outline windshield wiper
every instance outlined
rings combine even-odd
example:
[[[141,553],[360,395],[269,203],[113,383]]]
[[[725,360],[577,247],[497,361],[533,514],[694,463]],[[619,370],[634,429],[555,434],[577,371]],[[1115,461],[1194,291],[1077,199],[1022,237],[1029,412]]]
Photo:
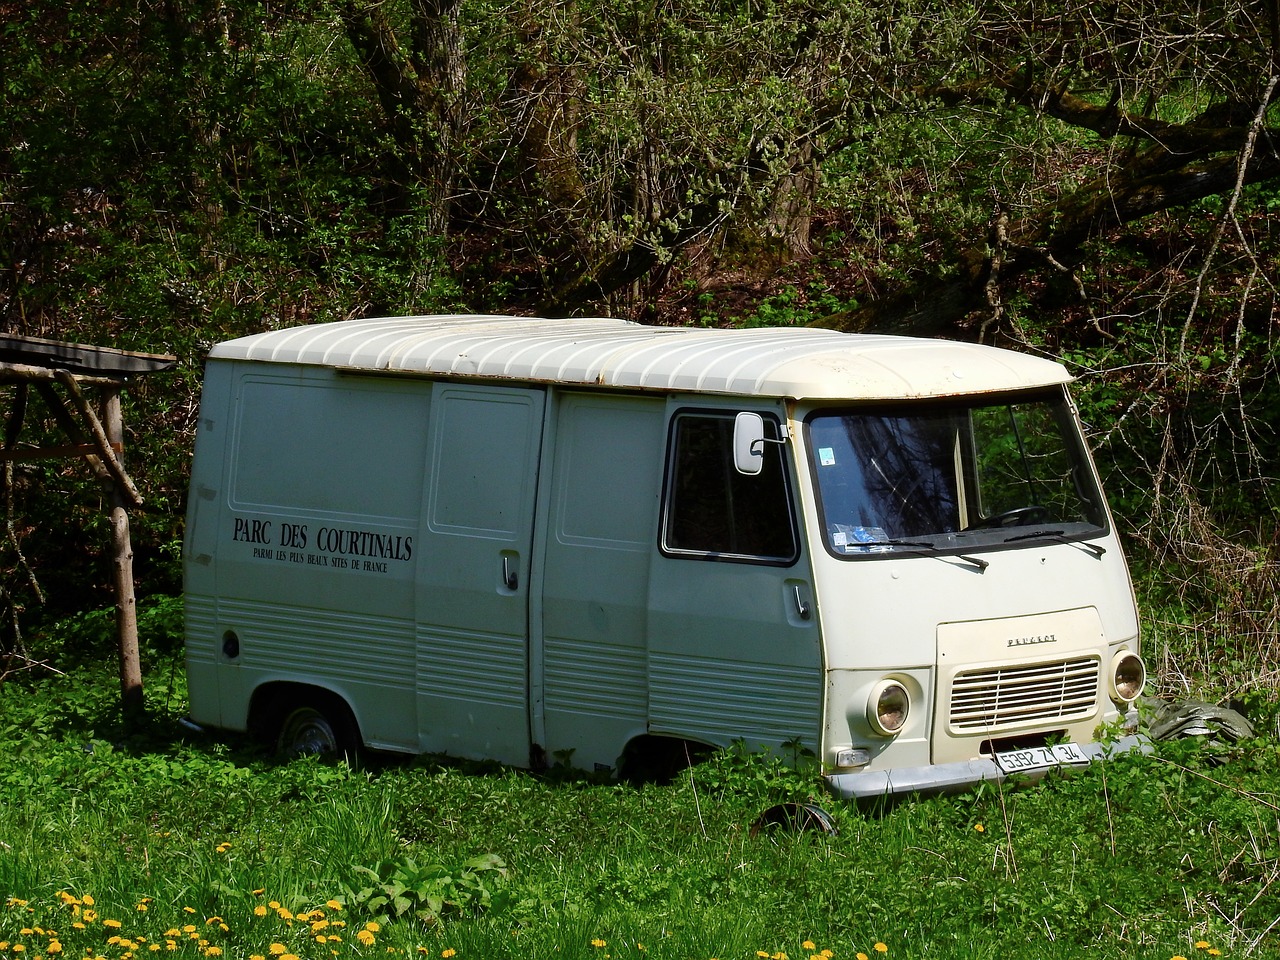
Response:
[[[866,542],[859,542],[854,545],[860,548],[885,546],[892,547],[906,547],[920,550],[931,556],[944,561],[953,556],[974,566],[980,571],[984,571],[989,566],[989,562],[981,558],[962,554],[947,554],[933,543],[898,539],[885,539]]]
[[[1106,552],[1105,548],[1095,543],[1068,538],[1063,530],[1041,530],[1030,533],[1022,534],[1006,538],[1003,542],[1008,543],[1033,539],[1045,539],[1064,544],[1075,546],[1090,553],[1096,558],[1101,558]]]

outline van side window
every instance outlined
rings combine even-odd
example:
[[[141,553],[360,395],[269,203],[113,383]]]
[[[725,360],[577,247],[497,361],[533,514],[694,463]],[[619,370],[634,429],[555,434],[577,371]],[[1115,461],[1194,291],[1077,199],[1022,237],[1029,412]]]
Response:
[[[734,424],[733,415],[678,415],[673,425],[669,455],[662,546],[667,553],[693,555],[707,559],[730,559],[788,563],[797,557],[797,545],[784,459],[785,444],[766,443],[763,470],[756,476],[741,475],[734,467],[732,445]],[[778,423],[766,417],[766,438],[778,439]]]

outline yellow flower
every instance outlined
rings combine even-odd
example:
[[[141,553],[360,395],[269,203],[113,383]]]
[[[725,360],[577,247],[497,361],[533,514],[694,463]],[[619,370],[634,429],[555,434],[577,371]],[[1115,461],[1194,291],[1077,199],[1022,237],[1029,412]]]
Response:
[[[208,946],[204,951],[204,955],[208,957],[216,957],[221,956],[222,952],[223,952],[221,948],[217,946]]]
[[[299,960],[296,954],[291,953],[287,953],[281,956],[281,960]]]
[[[91,910],[84,910],[82,916],[85,923],[92,923],[97,919],[97,915],[95,911]],[[86,897],[86,903],[89,898]]]
[[[447,948],[441,952],[441,957],[445,960],[452,957],[456,955],[456,950],[453,948]]]
[[[252,891],[251,892],[253,896],[260,896],[265,892],[265,888],[259,888]]]
[[[286,953],[287,949],[283,944],[274,941],[269,947],[269,952],[274,956],[281,956]]]
[[[283,920],[290,920],[294,919],[292,912],[286,908],[280,906],[276,911],[279,918]]]
[[[339,911],[343,909],[343,906],[338,900],[332,899],[326,902],[325,906],[330,910]]]
[[[819,955],[825,959],[823,960],[830,960],[834,957],[834,953],[829,949],[823,949]]]
[[[1222,951],[1217,948],[1211,947],[1206,951],[1208,955],[1213,956],[1220,956]]]
[[[46,949],[48,953],[52,954],[61,953],[63,949],[61,943],[57,940],[51,940]]]
[[[186,913],[191,914],[195,914],[197,911],[193,908],[189,906],[185,906],[181,909]]]
[[[183,925],[182,932],[190,935],[196,931],[196,927],[192,924]]]
[[[113,929],[120,929],[122,925],[120,921],[113,919],[106,919],[102,921],[103,926]]]
[[[364,929],[370,932],[375,933],[379,932],[381,928],[379,923],[372,921],[368,921],[365,925]]]
[[[859,952],[856,955],[856,960],[869,960],[868,956],[865,953]]]
[[[376,939],[373,933],[366,929],[361,929],[356,935],[357,940],[366,947],[372,945]]]
[[[982,823],[978,823],[974,825],[974,830],[979,833],[985,832],[985,827]]]
[[[95,903],[94,898],[90,895],[86,894],[81,900],[82,904],[86,906],[93,906]],[[25,901],[23,901],[23,905],[25,905]]]
[[[329,921],[321,919],[320,920],[316,920],[311,923],[311,929],[313,933],[318,933],[329,926]]]
[[[250,956],[249,960],[266,960],[266,958],[262,955],[255,954]]]
[[[881,953],[885,953],[889,950],[886,944],[882,942],[876,942],[872,948],[877,952]]]
[[[607,946],[607,941],[599,938],[596,938],[591,941],[591,946],[598,948],[603,948]]]
[[[816,946],[811,940],[807,940],[802,943],[802,948],[806,950],[811,952],[816,950]]]
[[[1186,960],[1186,958],[1181,955],[1175,955],[1170,959],[1173,960]]]
[[[767,951],[760,950],[756,951],[756,956],[762,960],[769,960],[770,955]]]
[[[266,906],[259,904],[254,907],[253,913],[256,917],[265,917],[268,911]]]
[[[1210,946],[1209,942],[1202,940],[1198,940],[1195,944],[1196,949],[1205,950]]]
[[[26,948],[23,944],[14,944],[11,949],[13,953],[18,953],[25,952]]]

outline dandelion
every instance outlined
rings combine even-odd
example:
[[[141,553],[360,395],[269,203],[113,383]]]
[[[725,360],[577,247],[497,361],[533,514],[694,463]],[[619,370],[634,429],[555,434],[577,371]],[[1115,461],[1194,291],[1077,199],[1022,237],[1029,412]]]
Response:
[[[269,952],[274,956],[282,956],[287,952],[287,948],[282,943],[274,942],[269,945]]]
[[[51,940],[46,949],[48,953],[53,954],[61,953],[63,949],[61,943],[57,940]]]
[[[262,955],[255,954],[250,956],[249,960],[265,960],[265,957]]]
[[[1210,946],[1210,942],[1203,940],[1199,940],[1194,945],[1196,949],[1203,950],[1207,950]]]
[[[456,950],[453,948],[447,948],[441,952],[441,957],[445,960],[452,957],[456,955]]]
[[[597,949],[606,947],[608,942],[600,938],[596,938],[591,941],[591,945]]]
[[[182,932],[190,935],[196,931],[196,927],[191,924],[183,925]]]
[[[113,929],[120,929],[122,925],[121,921],[109,918],[102,920],[103,926]]]
[[[281,960],[299,960],[296,954],[290,953],[286,953],[282,955]]]
[[[189,906],[185,906],[181,909],[186,913],[191,914],[195,914],[197,911],[193,908]]]
[[[812,952],[816,950],[816,945],[810,940],[805,940],[802,944],[802,948],[808,951]]]
[[[342,903],[335,899],[331,899],[326,902],[325,906],[329,909],[335,911],[341,911],[343,907]]]
[[[267,915],[268,911],[267,907],[263,904],[259,904],[254,907],[253,912],[256,917],[264,917]]]
[[[365,924],[364,929],[372,933],[377,933],[381,930],[380,924],[374,921],[370,921]]]
[[[978,823],[974,825],[974,830],[979,833],[984,833],[986,828],[983,823]]]
[[[1212,947],[1206,951],[1208,955],[1213,956],[1220,956],[1222,952],[1218,948]]]
[[[1175,955],[1170,959],[1173,960],[1186,960],[1186,958],[1181,955]]]
[[[869,960],[868,955],[859,951],[856,955],[856,960]]]
[[[885,943],[881,942],[876,942],[873,947],[874,950],[879,953],[887,953],[888,947]]]
[[[204,951],[204,955],[208,957],[217,957],[222,955],[222,951],[221,947],[215,946],[208,946]]]
[[[363,945],[367,947],[372,945],[376,939],[373,933],[366,929],[361,929],[356,935],[357,940]]]

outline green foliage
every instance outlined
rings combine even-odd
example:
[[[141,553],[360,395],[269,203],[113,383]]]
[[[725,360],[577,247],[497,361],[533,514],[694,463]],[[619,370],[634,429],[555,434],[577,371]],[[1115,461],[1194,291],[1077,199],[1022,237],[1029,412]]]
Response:
[[[639,787],[497,770],[478,772],[432,758],[361,774],[305,759],[279,767],[229,741],[185,738],[173,724],[156,723],[149,740],[118,741],[107,725],[93,730],[59,704],[110,697],[110,669],[89,663],[68,673],[1,689],[0,843],[0,939],[47,955],[47,930],[57,930],[64,953],[114,955],[111,936],[160,944],[172,939],[183,960],[287,952],[302,957],[368,957],[392,949],[409,954],[594,958],[809,956],[827,948],[840,960],[886,945],[888,956],[1075,957],[1089,951],[1136,958],[1191,956],[1201,940],[1231,956],[1279,949],[1270,887],[1280,863],[1280,838],[1270,800],[1277,790],[1277,748],[1270,738],[1219,749],[1193,742],[1163,744],[1154,756],[1129,755],[1020,789],[989,785],[958,796],[906,800],[871,816],[822,796],[817,779],[775,759],[729,750],[665,787]],[[824,804],[839,824],[839,835],[749,831],[765,804],[811,797]]]
[[[499,889],[499,882],[507,877],[508,871],[501,858],[492,853],[470,858],[455,869],[438,863],[422,864],[407,856],[381,862],[372,868],[361,866],[354,867],[355,879],[346,899],[346,905],[355,914],[386,921],[415,919],[428,924],[440,923],[449,918],[470,915],[489,909],[502,909],[507,898]]]

